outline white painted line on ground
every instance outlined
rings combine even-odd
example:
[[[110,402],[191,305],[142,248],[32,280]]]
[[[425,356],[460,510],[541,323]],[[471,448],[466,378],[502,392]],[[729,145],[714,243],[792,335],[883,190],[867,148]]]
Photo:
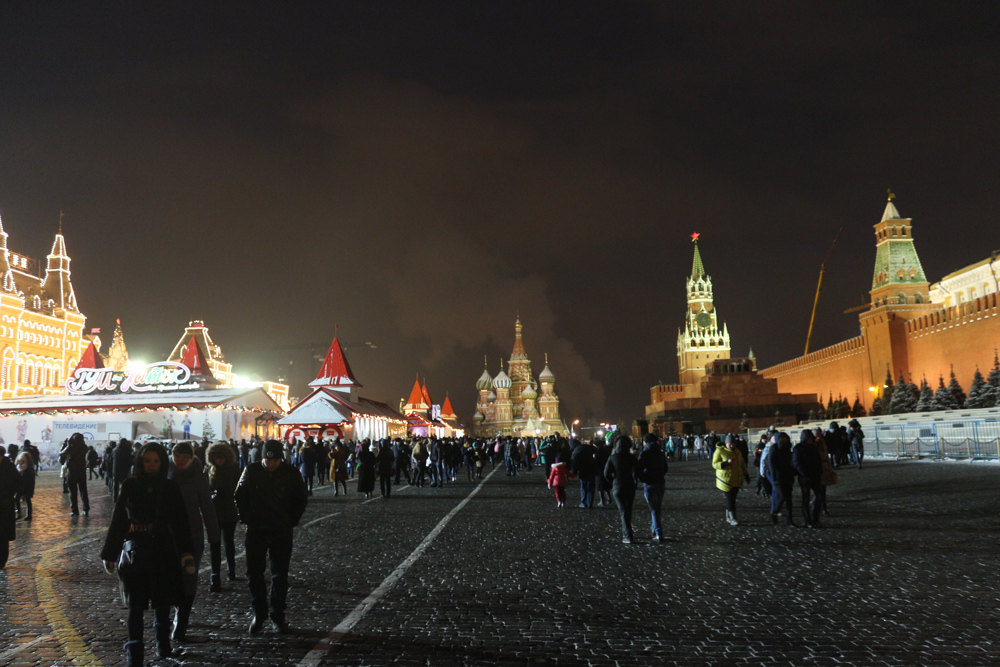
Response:
[[[375,605],[402,577],[406,572],[422,555],[455,515],[473,498],[496,471],[496,468],[485,478],[441,520],[405,560],[400,563],[378,587],[374,590],[322,640],[303,658],[297,667],[318,667],[323,658],[338,641],[350,632]]]
[[[7,664],[7,660],[17,654],[29,649],[39,643],[45,641],[55,639],[55,637],[48,635],[41,635],[30,641],[15,646],[1,654],[0,652],[0,664]]]

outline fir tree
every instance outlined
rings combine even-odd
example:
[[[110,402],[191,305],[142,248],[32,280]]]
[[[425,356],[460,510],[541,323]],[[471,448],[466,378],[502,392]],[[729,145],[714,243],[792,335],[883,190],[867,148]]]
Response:
[[[921,383],[920,394],[916,407],[916,412],[929,412],[934,410],[934,394],[930,386],[924,378]]]
[[[887,366],[887,375],[883,385],[881,400],[882,410],[881,414],[892,414],[889,410],[894,389],[894,383],[888,368]]]
[[[950,410],[959,409],[959,406],[954,396],[945,385],[943,380],[943,376],[939,376],[939,386],[934,395],[933,404],[934,402],[934,410]]]
[[[964,405],[966,398],[965,394],[955,375],[953,365],[951,366],[950,380],[948,388],[954,398],[958,409],[961,409]]]
[[[860,402],[859,396],[856,395],[855,401],[851,409],[850,416],[854,418],[866,417],[866,411],[864,407]]]
[[[986,398],[992,388],[985,381],[980,371],[977,366],[968,395],[965,401],[964,407],[972,409],[986,407],[984,404]]]
[[[830,392],[825,412],[825,419],[832,419],[836,418],[836,408],[832,396],[832,392]]]
[[[907,388],[911,395],[915,406],[918,401],[919,402],[921,390],[913,381],[911,375],[907,383]]]
[[[988,375],[987,381],[996,391],[1000,392],[1000,358],[995,349],[994,365]]]
[[[878,416],[882,414],[882,398],[876,397],[873,401],[869,416]]]
[[[844,419],[849,417],[851,412],[851,405],[847,399],[842,396],[838,397],[838,411],[837,415],[838,419]]]
[[[916,402],[910,392],[901,372],[899,378],[894,388],[888,412],[891,414],[900,414],[913,412],[916,406]]]

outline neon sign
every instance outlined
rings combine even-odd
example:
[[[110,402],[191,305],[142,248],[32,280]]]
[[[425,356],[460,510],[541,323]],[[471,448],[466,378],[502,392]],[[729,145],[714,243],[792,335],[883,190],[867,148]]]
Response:
[[[137,393],[175,391],[185,389],[198,389],[198,383],[188,383],[191,377],[191,370],[182,363],[165,361],[138,367],[125,374],[117,373],[111,368],[77,368],[65,384],[67,392],[74,395],[84,395],[99,392]]]

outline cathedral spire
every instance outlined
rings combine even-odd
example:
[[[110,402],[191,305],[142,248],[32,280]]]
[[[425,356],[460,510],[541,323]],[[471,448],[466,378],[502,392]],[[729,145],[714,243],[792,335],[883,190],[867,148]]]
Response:
[[[696,232],[691,235],[694,246],[693,262],[692,265],[691,280],[694,281],[706,276],[705,270],[700,253],[698,245],[698,240],[701,234]]]

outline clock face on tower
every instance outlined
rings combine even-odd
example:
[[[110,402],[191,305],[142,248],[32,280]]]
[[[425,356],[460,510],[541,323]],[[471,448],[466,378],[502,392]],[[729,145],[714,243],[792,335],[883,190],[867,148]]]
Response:
[[[702,328],[707,328],[711,326],[712,320],[711,316],[705,312],[701,312],[695,317],[695,321],[698,326]]]

